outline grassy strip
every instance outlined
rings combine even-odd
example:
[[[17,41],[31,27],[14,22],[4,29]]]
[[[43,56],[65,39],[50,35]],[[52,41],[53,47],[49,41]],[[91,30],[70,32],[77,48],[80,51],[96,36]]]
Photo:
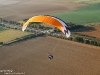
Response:
[[[19,38],[26,35],[31,34],[28,32],[23,32],[19,30],[18,30],[8,29],[10,30],[2,31],[2,33],[0,33],[0,42],[1,42],[5,43],[10,41],[16,38]]]
[[[4,43],[0,46],[10,45],[14,43],[19,43],[17,42],[25,41],[29,39],[36,38],[36,37],[45,36],[45,34],[41,33],[39,34],[31,34],[23,36],[19,38],[17,38],[9,42],[5,43]]]

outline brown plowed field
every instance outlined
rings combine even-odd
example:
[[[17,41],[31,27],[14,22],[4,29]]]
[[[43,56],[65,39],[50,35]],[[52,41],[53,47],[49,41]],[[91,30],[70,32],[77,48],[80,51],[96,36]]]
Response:
[[[16,73],[19,72],[25,72],[25,75],[100,75],[100,48],[98,47],[87,45],[70,41],[65,40],[52,37],[39,37],[37,38],[36,38],[22,42],[8,46],[0,47],[0,70],[14,70],[12,71]],[[49,60],[47,56],[49,54],[47,53],[52,53],[54,55],[54,59],[53,60]],[[5,75],[2,73],[0,73],[0,75]],[[17,75],[18,74],[13,74],[15,75]],[[12,74],[8,74],[11,75],[13,75]],[[23,75],[22,73],[21,75]]]
[[[67,1],[63,0],[65,1],[57,0],[0,0],[0,18],[3,18],[7,20],[19,21],[24,19],[29,18],[35,15],[48,15],[52,13],[54,13],[66,11],[73,10],[79,8],[86,5],[82,4],[74,4],[70,2],[74,0],[70,0]]]
[[[82,28],[72,31],[74,32],[78,32],[86,35],[93,36],[99,38],[100,38],[100,26],[97,26],[93,27]]]
[[[97,37],[100,38],[100,26],[96,26],[95,25],[94,30],[89,31],[85,32],[81,32],[84,34]]]

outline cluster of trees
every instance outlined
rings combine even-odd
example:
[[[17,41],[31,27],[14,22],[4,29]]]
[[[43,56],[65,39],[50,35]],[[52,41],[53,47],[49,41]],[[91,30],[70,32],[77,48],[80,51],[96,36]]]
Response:
[[[9,25],[5,26],[7,25],[2,25],[2,26],[7,28],[10,29],[20,30],[22,28],[11,26],[7,26]]]
[[[73,38],[70,40],[82,43],[88,44],[96,46],[100,46],[100,41],[99,40],[95,40],[93,39],[94,40],[90,39],[86,39],[83,37],[81,37],[77,36]]]
[[[6,23],[14,25],[23,25],[23,23],[21,23],[14,21],[10,21],[0,18],[0,23],[3,23],[1,22]]]

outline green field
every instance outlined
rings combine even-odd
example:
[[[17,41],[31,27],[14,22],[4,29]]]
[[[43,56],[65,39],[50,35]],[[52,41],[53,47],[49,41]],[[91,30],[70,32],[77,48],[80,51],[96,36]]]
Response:
[[[93,3],[91,4],[95,3],[99,3],[100,1],[100,0],[78,0],[74,2],[77,3],[86,3],[90,4]]]
[[[71,22],[77,24],[81,24],[94,23],[99,23],[100,21],[100,3],[95,3],[97,4],[92,4],[88,6],[75,10],[67,12],[58,13],[54,14],[50,14],[57,17],[65,21],[66,22]]]
[[[28,32],[23,32],[19,30],[16,30],[11,29],[7,30],[1,32],[3,33],[0,33],[0,42],[4,42],[4,43],[8,42],[17,38],[19,38],[26,35],[31,34]]]
[[[47,0],[50,1],[57,2],[55,1],[61,2],[65,2],[76,3],[80,3],[91,4],[100,2],[100,0]],[[46,0],[42,0],[44,1]]]

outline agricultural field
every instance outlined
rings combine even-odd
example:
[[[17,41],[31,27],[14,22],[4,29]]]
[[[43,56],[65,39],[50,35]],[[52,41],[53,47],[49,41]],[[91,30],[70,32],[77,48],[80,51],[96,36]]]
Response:
[[[8,42],[17,38],[21,38],[20,37],[30,34],[27,32],[23,32],[19,30],[7,29],[9,30],[5,30],[0,33],[0,42],[4,42],[4,43]]]
[[[18,21],[22,21],[24,19],[32,17],[36,15],[49,15],[53,13],[56,13],[66,11],[77,9],[82,7],[86,5],[87,4],[74,4],[70,2],[73,1],[77,1],[75,0],[37,0],[39,1],[35,0],[0,0],[0,18],[6,19],[7,20]]]
[[[14,44],[10,46],[6,46],[0,47],[0,69],[3,70],[12,70],[16,73],[16,72],[25,73],[24,75],[67,75],[100,75],[100,47],[97,47],[89,45],[79,43],[65,40],[52,37],[39,37],[37,38],[36,38],[21,42],[20,43]],[[49,60],[48,57],[48,53],[52,53],[54,55],[54,59],[53,60]],[[2,73],[0,73],[1,75],[5,75]],[[14,74],[16,75],[18,74]]]
[[[4,46],[0,46],[0,71],[0,75],[6,75],[2,72],[1,71],[4,70],[12,70],[12,73],[16,73],[14,75],[18,75],[17,73],[21,73],[20,75],[100,75],[100,47],[80,43],[62,39],[57,38],[48,36],[44,36],[40,37],[36,37],[32,39],[28,39],[28,40],[9,45]],[[99,0],[0,0],[0,18],[2,18],[10,21],[10,20],[14,21],[23,22],[23,19],[26,19],[32,17],[36,15],[52,15],[57,17],[65,21],[66,22],[71,22],[77,24],[83,25],[94,24],[94,25],[100,23],[100,19],[99,14],[100,16],[100,5]],[[2,27],[0,27],[0,42],[8,42],[14,39],[19,38],[26,35],[31,34],[28,32],[23,32],[20,30],[7,29]],[[72,32],[76,32],[88,35],[93,36],[100,38],[100,26],[94,26],[96,27],[85,28],[81,28],[74,31]],[[47,59],[49,54],[53,54],[54,58],[51,60]],[[14,74],[10,74],[8,75],[12,75]]]
[[[77,24],[82,24],[95,23],[100,23],[100,16],[99,18],[100,12],[100,3],[95,3],[97,4],[92,4],[88,6],[75,10],[73,10],[68,12],[68,11],[54,14],[51,15],[58,16],[56,17],[60,18],[66,22],[71,22]]]
[[[92,36],[99,38],[100,38],[100,32],[99,34],[100,30],[100,26],[96,26],[92,28],[83,28],[77,29],[73,31],[74,33],[74,31],[80,33],[87,35]]]

